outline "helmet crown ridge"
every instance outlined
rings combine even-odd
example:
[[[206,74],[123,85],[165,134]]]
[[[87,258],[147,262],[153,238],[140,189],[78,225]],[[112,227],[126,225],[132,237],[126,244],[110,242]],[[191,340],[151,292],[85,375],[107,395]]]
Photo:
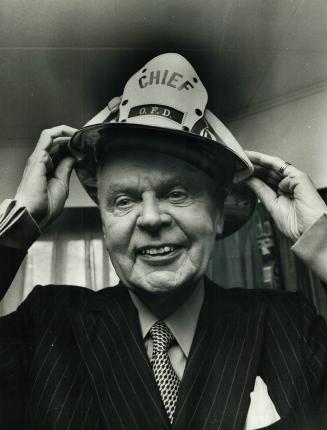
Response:
[[[207,91],[191,64],[181,55],[173,53],[167,53],[158,56],[151,60],[130,78],[126,84],[120,109],[118,121],[137,124],[144,124],[151,119],[151,124],[163,127],[172,128],[179,130],[191,130],[199,119],[203,117],[208,99]]]

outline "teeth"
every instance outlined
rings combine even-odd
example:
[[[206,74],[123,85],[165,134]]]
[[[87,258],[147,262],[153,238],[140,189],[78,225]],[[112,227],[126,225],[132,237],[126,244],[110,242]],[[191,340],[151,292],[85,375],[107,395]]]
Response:
[[[158,255],[167,253],[172,252],[175,250],[175,247],[169,246],[163,246],[165,247],[153,248],[147,248],[142,250],[141,253],[144,255]]]

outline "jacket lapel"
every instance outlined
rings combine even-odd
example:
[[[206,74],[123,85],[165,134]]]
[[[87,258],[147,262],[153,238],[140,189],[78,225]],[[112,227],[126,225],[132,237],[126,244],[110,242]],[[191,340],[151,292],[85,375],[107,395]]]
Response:
[[[146,355],[136,310],[125,287],[106,288],[92,295],[85,309],[72,309],[70,315],[74,331],[84,363],[88,372],[101,413],[105,428],[138,429],[142,430],[153,429],[169,429],[169,422],[163,407],[159,391],[155,383],[150,365]]]
[[[175,417],[174,430],[197,429],[243,430],[250,401],[250,393],[254,384],[263,337],[263,320],[265,316],[265,305],[261,302],[249,301],[246,295],[240,290],[232,290],[226,291],[207,281],[204,305],[201,311],[197,328],[182,382]]]

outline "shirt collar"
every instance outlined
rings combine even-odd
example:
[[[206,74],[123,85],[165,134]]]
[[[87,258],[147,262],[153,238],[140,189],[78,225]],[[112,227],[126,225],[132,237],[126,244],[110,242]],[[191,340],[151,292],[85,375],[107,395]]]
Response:
[[[204,297],[204,290],[203,279],[199,285],[181,306],[172,314],[163,320],[167,325],[173,334],[177,342],[187,358],[191,347]],[[134,304],[137,308],[143,339],[145,339],[149,332],[153,324],[159,320],[139,298],[133,292],[129,290],[129,293]]]

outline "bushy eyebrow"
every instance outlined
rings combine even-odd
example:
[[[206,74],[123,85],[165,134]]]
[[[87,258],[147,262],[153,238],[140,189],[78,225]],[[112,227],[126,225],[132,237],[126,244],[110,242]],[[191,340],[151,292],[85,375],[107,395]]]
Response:
[[[194,178],[183,176],[176,176],[178,177],[164,179],[160,181],[160,182],[155,188],[158,193],[162,193],[167,192],[172,188],[178,186],[182,186],[186,188],[191,191],[199,188],[197,182]],[[107,192],[107,198],[112,198],[118,194],[121,193],[132,195],[138,194],[143,192],[142,186],[139,181],[134,184],[126,180],[126,183],[111,183]]]

